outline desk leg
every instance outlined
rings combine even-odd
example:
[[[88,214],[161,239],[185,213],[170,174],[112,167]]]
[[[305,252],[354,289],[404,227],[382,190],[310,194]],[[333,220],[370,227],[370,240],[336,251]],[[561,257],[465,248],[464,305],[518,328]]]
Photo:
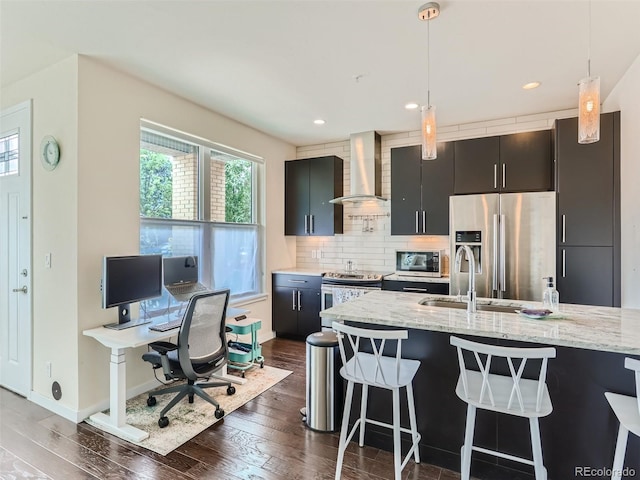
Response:
[[[227,365],[224,365],[220,372],[212,375],[211,377],[219,380],[228,381],[235,384],[244,385],[247,381],[246,379],[237,377],[236,376],[228,375]]]
[[[126,423],[126,372],[125,349],[116,348],[112,348],[110,364],[110,411],[108,415],[101,412],[91,415],[90,419],[106,431],[124,439],[136,442],[140,442],[148,437],[148,433]]]

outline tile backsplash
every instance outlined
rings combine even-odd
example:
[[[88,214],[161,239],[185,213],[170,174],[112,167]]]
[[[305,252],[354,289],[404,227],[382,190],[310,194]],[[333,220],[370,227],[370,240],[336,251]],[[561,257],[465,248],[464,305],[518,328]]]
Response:
[[[344,233],[328,237],[300,236],[296,238],[297,256],[297,267],[336,270],[344,269],[347,261],[351,260],[359,270],[395,271],[395,250],[425,250],[437,249],[446,251],[442,271],[449,273],[449,236],[390,236],[390,202],[377,202],[371,201],[358,204],[344,204]],[[554,119],[575,116],[577,111],[572,109],[562,111],[487,121],[439,128],[439,141],[446,141],[553,128]],[[420,144],[420,130],[381,136],[382,172],[382,196],[390,200],[390,166],[391,148]],[[301,147],[297,149],[297,159],[334,155],[344,159],[344,195],[350,194],[350,145],[348,139],[340,142]]]

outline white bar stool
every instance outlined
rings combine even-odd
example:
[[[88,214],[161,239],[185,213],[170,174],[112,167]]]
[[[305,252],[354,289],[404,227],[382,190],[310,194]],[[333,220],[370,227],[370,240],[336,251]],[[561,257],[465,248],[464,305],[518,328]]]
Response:
[[[449,342],[457,348],[460,370],[460,374],[456,389],[456,395],[468,404],[464,444],[461,450],[461,480],[469,480],[470,476],[471,455],[473,450],[506,459],[534,466],[536,480],[544,480],[548,477],[543,462],[538,418],[549,415],[552,411],[552,406],[546,383],[547,362],[549,358],[555,358],[556,352],[554,347],[534,348],[525,348],[503,347],[478,343],[452,336]],[[479,447],[473,445],[476,408],[512,415],[529,418],[533,460]],[[528,359],[541,359],[537,380],[521,378]],[[500,358],[499,363],[508,365],[510,376],[491,373],[492,361],[496,358]],[[463,354],[465,350],[473,353],[479,371],[468,369]]]
[[[359,426],[359,446],[364,447],[365,425],[368,423],[393,429],[394,457],[394,479],[401,480],[401,472],[413,453],[416,464],[420,462],[419,451],[419,443],[421,436],[417,430],[412,381],[420,365],[420,361],[401,358],[401,341],[408,338],[408,330],[371,330],[354,327],[335,322],[331,326],[337,333],[343,366],[340,370],[341,376],[348,382],[338,452],[335,478],[340,480],[345,449]],[[369,386],[392,390],[393,406],[393,425],[366,418],[368,391]],[[355,383],[363,385],[360,409],[360,416],[347,436],[354,387]],[[410,429],[403,428],[400,424],[400,411],[399,392],[401,387],[406,387]],[[410,433],[413,444],[401,462],[401,432]],[[386,340],[398,340],[394,357],[383,355]],[[361,347],[370,345],[372,353],[361,352]],[[348,339],[349,350],[345,349],[345,338]]]
[[[617,439],[611,478],[613,480],[618,480],[622,478],[623,467],[629,431],[640,437],[640,360],[629,358],[625,358],[625,368],[635,371],[636,393],[636,397],[606,392],[605,396],[620,423]]]

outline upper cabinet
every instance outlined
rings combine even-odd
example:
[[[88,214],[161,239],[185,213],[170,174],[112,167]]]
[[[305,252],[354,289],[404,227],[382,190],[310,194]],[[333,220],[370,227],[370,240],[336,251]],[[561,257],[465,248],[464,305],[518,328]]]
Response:
[[[437,158],[433,160],[421,160],[421,146],[410,146],[391,149],[391,235],[449,235],[449,196],[453,194],[453,156],[454,152],[453,143],[437,143]]]
[[[455,173],[454,194],[540,191],[553,190],[553,171],[551,130],[527,132],[508,135],[455,141]]]
[[[343,195],[343,160],[335,156],[323,157],[289,161],[285,161],[285,235],[307,235],[328,236],[343,232],[343,206],[330,203],[332,199]]]

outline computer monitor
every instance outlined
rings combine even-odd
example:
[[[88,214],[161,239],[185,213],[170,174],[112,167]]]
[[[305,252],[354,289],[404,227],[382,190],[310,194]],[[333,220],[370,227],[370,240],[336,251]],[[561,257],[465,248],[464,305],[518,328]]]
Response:
[[[134,255],[132,256],[105,256],[103,260],[102,291],[102,308],[118,307],[118,322],[104,326],[108,328],[122,329],[150,322],[146,320],[132,321],[130,315],[130,304],[157,297],[162,296],[162,255]]]

